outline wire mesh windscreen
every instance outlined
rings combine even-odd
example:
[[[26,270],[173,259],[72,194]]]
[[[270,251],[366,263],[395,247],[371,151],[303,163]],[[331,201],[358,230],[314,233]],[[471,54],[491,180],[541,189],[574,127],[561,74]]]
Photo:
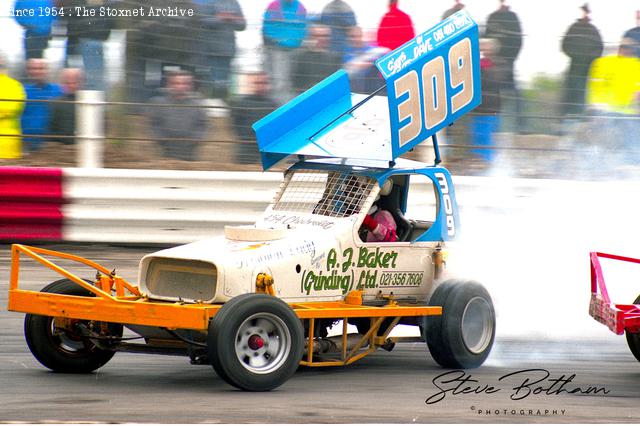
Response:
[[[368,198],[375,183],[373,179],[363,176],[336,172],[301,170],[289,174],[275,200],[273,210],[323,215],[330,217],[347,217],[359,212]]]

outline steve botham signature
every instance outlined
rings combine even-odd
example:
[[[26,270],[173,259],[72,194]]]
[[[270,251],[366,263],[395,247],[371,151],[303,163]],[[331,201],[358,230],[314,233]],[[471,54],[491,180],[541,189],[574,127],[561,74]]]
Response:
[[[544,369],[526,369],[509,373],[498,378],[498,382],[503,382],[510,378],[518,383],[509,390],[511,400],[522,400],[532,395],[546,395],[550,396],[564,394],[609,394],[610,390],[603,387],[590,386],[583,388],[571,385],[577,374],[562,374],[556,377],[551,377],[551,373]],[[463,370],[454,370],[437,376],[432,381],[438,391],[426,399],[425,404],[435,404],[445,399],[447,395],[478,394],[494,394],[504,390],[499,387],[481,383]]]

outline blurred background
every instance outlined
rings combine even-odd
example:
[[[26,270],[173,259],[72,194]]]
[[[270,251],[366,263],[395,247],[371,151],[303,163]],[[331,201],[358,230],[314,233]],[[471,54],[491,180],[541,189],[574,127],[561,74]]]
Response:
[[[444,162],[455,174],[501,176],[586,179],[615,175],[621,177],[637,176],[634,132],[637,126],[638,58],[640,1],[577,1],[474,0],[460,1],[378,0],[161,0],[147,2],[128,0],[0,0],[0,46],[7,75],[23,85],[26,109],[13,102],[9,85],[0,85],[0,104],[13,111],[15,125],[0,138],[0,165],[80,166],[76,140],[81,124],[75,122],[76,92],[85,89],[103,91],[104,109],[95,111],[92,132],[105,139],[100,165],[111,168],[141,168],[193,170],[260,170],[251,124],[341,67],[350,73],[354,90],[370,94],[383,83],[373,67],[374,59],[464,7],[480,25],[482,40],[483,106],[442,134]],[[421,146],[407,156],[429,161],[429,149]],[[23,16],[29,10],[36,16]]]

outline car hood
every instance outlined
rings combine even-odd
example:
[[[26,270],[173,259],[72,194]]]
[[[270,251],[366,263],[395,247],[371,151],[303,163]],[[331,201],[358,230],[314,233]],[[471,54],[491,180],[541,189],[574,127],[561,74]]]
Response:
[[[302,255],[310,255],[314,257],[317,251],[323,250],[327,247],[336,245],[337,241],[350,232],[350,225],[346,223],[342,226],[335,227],[329,232],[320,232],[316,229],[282,229],[274,230],[245,227],[246,232],[242,239],[234,239],[238,235],[226,228],[225,236],[217,237],[162,250],[145,256],[141,261],[141,266],[153,258],[167,258],[193,260],[214,263],[218,269],[239,268],[256,266],[262,264],[283,261]],[[250,239],[251,234],[257,238]]]

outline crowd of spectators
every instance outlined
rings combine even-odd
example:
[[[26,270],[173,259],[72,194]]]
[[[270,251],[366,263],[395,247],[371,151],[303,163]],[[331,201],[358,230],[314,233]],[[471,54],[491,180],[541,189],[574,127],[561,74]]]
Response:
[[[40,7],[83,8],[84,15],[68,13],[55,19],[52,15],[17,16],[16,20],[24,29],[25,67],[22,84],[8,76],[6,58],[0,58],[0,92],[4,100],[0,104],[0,158],[13,158],[42,149],[46,140],[73,145],[75,132],[75,102],[77,90],[106,90],[104,44],[114,29],[126,30],[124,98],[132,108],[130,112],[146,117],[162,156],[183,160],[199,159],[199,144],[214,130],[205,107],[207,99],[222,99],[230,109],[229,117],[237,141],[254,141],[251,124],[341,68],[349,72],[353,92],[370,94],[385,85],[374,64],[375,60],[415,37],[416,31],[411,17],[401,9],[401,0],[388,0],[388,7],[374,33],[363,30],[348,0],[331,0],[318,15],[309,15],[303,0],[272,0],[264,12],[261,28],[263,58],[260,69],[242,75],[244,93],[236,94],[230,90],[239,79],[234,75],[233,65],[237,52],[236,33],[247,30],[247,22],[238,0],[174,0],[170,6],[195,9],[194,16],[113,18],[97,12],[106,5],[132,9],[166,6],[166,0],[15,0],[15,10]],[[570,61],[563,88],[560,116],[566,122],[586,117],[595,112],[627,127],[626,147],[632,147],[640,87],[640,11],[637,27],[626,32],[617,52],[604,56],[604,44],[599,32],[591,21],[589,4],[584,4],[577,20],[570,25],[559,46]],[[494,160],[495,132],[507,129],[516,133],[525,131],[523,99],[514,67],[523,46],[523,33],[518,15],[503,0],[499,0],[498,8],[488,16],[482,30],[480,45],[483,102],[468,121],[468,133],[474,149],[469,152],[488,164]],[[44,55],[54,24],[66,28],[65,68],[59,74],[60,85],[53,83]],[[257,162],[257,154],[250,143],[239,143],[235,158],[238,163]],[[460,0],[455,0],[453,5],[442,14],[443,20],[466,7]],[[158,76],[155,82],[150,82],[150,75]]]

